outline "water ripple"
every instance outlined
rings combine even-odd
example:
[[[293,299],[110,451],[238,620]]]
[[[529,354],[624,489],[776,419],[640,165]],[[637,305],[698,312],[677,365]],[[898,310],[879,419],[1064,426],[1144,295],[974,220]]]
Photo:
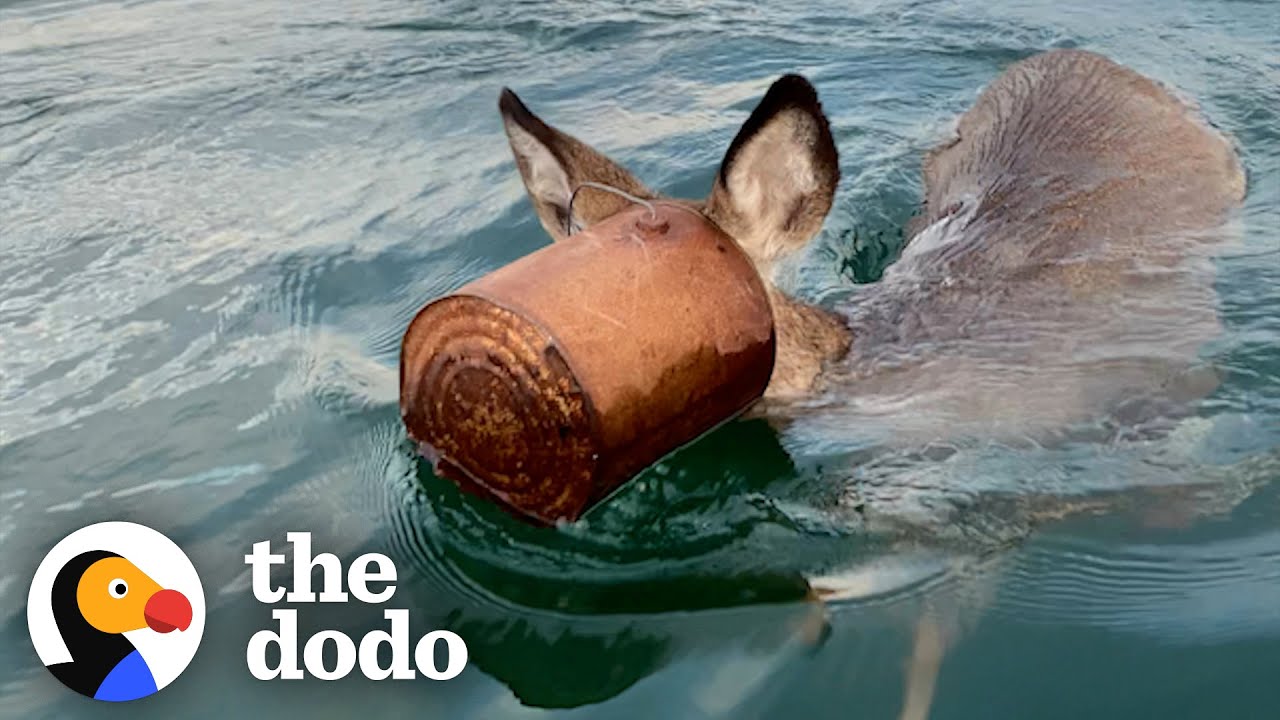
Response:
[[[902,642],[896,633],[925,609],[972,629],[987,611],[1014,622],[1100,627],[1191,644],[1276,636],[1280,561],[1273,451],[1280,442],[1280,257],[1274,253],[1280,232],[1280,63],[1261,3],[1140,0],[1135,4],[1025,0],[1013,3],[818,0],[801,8],[736,0],[477,2],[219,0],[0,2],[0,579],[0,596],[13,599],[36,559],[65,532],[96,519],[131,517],[170,533],[190,550],[227,611],[243,596],[243,541],[314,528],[338,553],[385,547],[405,567],[404,598],[474,634],[481,676],[410,699],[477,715],[616,700],[619,717],[676,707],[702,717],[812,710],[813,698],[845,686],[876,717]],[[758,422],[736,422],[658,464],[577,525],[534,531],[433,475],[407,446],[396,413],[399,335],[422,303],[546,244],[512,162],[495,106],[500,87],[511,85],[547,120],[604,150],[661,190],[704,197],[728,144],[770,81],[786,71],[814,78],[840,146],[843,178],[828,225],[810,251],[783,270],[799,294],[832,304],[851,300],[901,252],[901,226],[918,207],[921,154],[951,132],[955,118],[1004,64],[1044,48],[1099,49],[1192,95],[1241,148],[1252,187],[1239,221],[1241,241],[1215,263],[1224,336],[1202,354],[1221,376],[1220,387],[1185,419],[1127,434],[1101,421],[1048,443],[894,443],[896,429],[871,422],[874,400],[856,392],[837,400],[859,412],[771,429]],[[793,613],[809,623],[815,586],[831,601],[836,636],[816,661],[795,662]],[[53,715],[31,662],[0,653],[5,706]],[[23,647],[20,602],[0,615],[7,646]],[[243,646],[224,656],[207,666],[240,667]],[[1136,338],[1159,351],[1169,327]],[[927,392],[905,399],[935,413]]]

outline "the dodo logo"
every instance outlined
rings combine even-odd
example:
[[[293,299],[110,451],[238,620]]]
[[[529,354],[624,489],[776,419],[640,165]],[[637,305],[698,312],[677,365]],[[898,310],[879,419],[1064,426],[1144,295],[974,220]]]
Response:
[[[162,534],[144,526],[123,522],[108,522],[85,527],[64,538],[46,556],[35,573],[28,599],[28,621],[33,643],[42,662],[66,686],[86,696],[105,701],[127,701],[151,695],[172,682],[190,663],[200,642],[205,618],[204,594],[194,567],[180,548]]]

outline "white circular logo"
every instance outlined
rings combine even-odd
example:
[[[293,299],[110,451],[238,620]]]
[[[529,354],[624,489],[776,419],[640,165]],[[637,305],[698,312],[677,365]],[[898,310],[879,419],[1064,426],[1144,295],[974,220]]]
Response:
[[[167,537],[145,526],[126,522],[104,522],[80,529],[65,537],[46,555],[34,575],[28,598],[28,624],[33,643],[42,662],[65,686],[94,699],[119,702],[148,696],[169,685],[192,661],[201,640],[205,619],[205,599],[199,577],[185,553]]]

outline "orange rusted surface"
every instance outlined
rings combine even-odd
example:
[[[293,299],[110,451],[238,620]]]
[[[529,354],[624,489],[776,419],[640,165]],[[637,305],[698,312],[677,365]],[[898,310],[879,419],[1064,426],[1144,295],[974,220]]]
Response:
[[[640,470],[743,410],[763,394],[774,366],[775,342],[772,314],[764,285],[752,264],[735,242],[698,214],[660,203],[652,220],[648,208],[635,207],[483,277],[421,309],[405,333],[401,357],[401,413],[409,434],[437,460],[437,469],[467,488],[480,490],[525,517],[544,523],[575,519]]]

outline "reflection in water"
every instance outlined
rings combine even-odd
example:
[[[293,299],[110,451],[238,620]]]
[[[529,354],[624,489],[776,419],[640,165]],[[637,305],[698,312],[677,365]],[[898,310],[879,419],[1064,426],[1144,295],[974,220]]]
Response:
[[[490,623],[462,621],[454,624],[452,629],[467,639],[471,662],[509,687],[522,704],[538,707],[569,708],[601,702],[613,697],[667,663],[670,657],[670,639],[647,636],[628,628],[620,631],[613,628],[599,635],[587,635],[563,627],[544,630],[524,618],[515,619],[508,617]]]
[[[533,527],[509,516],[493,504],[457,490],[452,484],[434,477],[427,462],[417,461],[414,472],[426,495],[416,511],[398,517],[399,534],[414,552],[427,547],[449,566],[461,568],[483,588],[521,605],[571,612],[631,612],[688,609],[736,603],[730,591],[717,591],[712,585],[674,597],[633,591],[631,581],[656,582],[713,568],[723,577],[734,573],[762,574],[771,566],[767,558],[753,558],[748,562],[735,562],[736,545],[769,521],[769,508],[761,490],[795,477],[793,466],[767,424],[758,421],[727,424],[697,444],[679,451],[629,484],[583,520],[554,531]],[[410,528],[430,527],[429,539]],[[565,582],[564,568],[573,567],[572,582]],[[722,564],[707,564],[708,558],[719,556]],[[786,560],[778,558],[777,567],[788,568]],[[681,583],[671,580],[670,589],[678,589]],[[734,450],[751,447],[750,455]]]
[[[743,557],[735,545],[751,532],[758,513],[751,503],[725,509],[730,500],[795,474],[791,463],[767,423],[753,421],[727,424],[701,443],[679,451],[637,480],[579,524],[558,530],[533,527],[431,475],[429,462],[416,457],[411,470],[430,500],[396,517],[398,549],[410,563],[467,598],[466,607],[449,614],[449,627],[466,639],[475,665],[505,683],[526,706],[574,707],[606,700],[690,652],[706,652],[743,640],[739,623],[696,619],[669,620],[667,614],[730,608],[774,606],[776,628],[752,626],[754,652],[768,656],[787,643],[816,641],[825,625],[822,607],[812,602],[806,579],[779,557],[777,572],[767,570],[769,563]],[[723,523],[727,510],[736,510],[744,517]],[[749,446],[751,455],[730,451]]]
[[[571,708],[603,702],[627,690],[641,680],[671,666],[683,664],[691,657],[714,655],[733,657],[739,666],[772,667],[789,654],[813,652],[828,631],[825,611],[821,603],[807,602],[765,606],[754,604],[749,594],[740,599],[743,605],[751,605],[751,611],[708,610],[670,615],[643,613],[600,614],[587,617],[535,611],[501,603],[474,604],[449,613],[445,625],[466,640],[472,665],[506,685],[523,705],[547,708]],[[634,591],[660,596],[667,588],[638,584]],[[742,578],[731,583],[739,589],[754,585]],[[691,680],[684,691],[697,693],[699,683]],[[750,690],[748,682],[736,692]]]

